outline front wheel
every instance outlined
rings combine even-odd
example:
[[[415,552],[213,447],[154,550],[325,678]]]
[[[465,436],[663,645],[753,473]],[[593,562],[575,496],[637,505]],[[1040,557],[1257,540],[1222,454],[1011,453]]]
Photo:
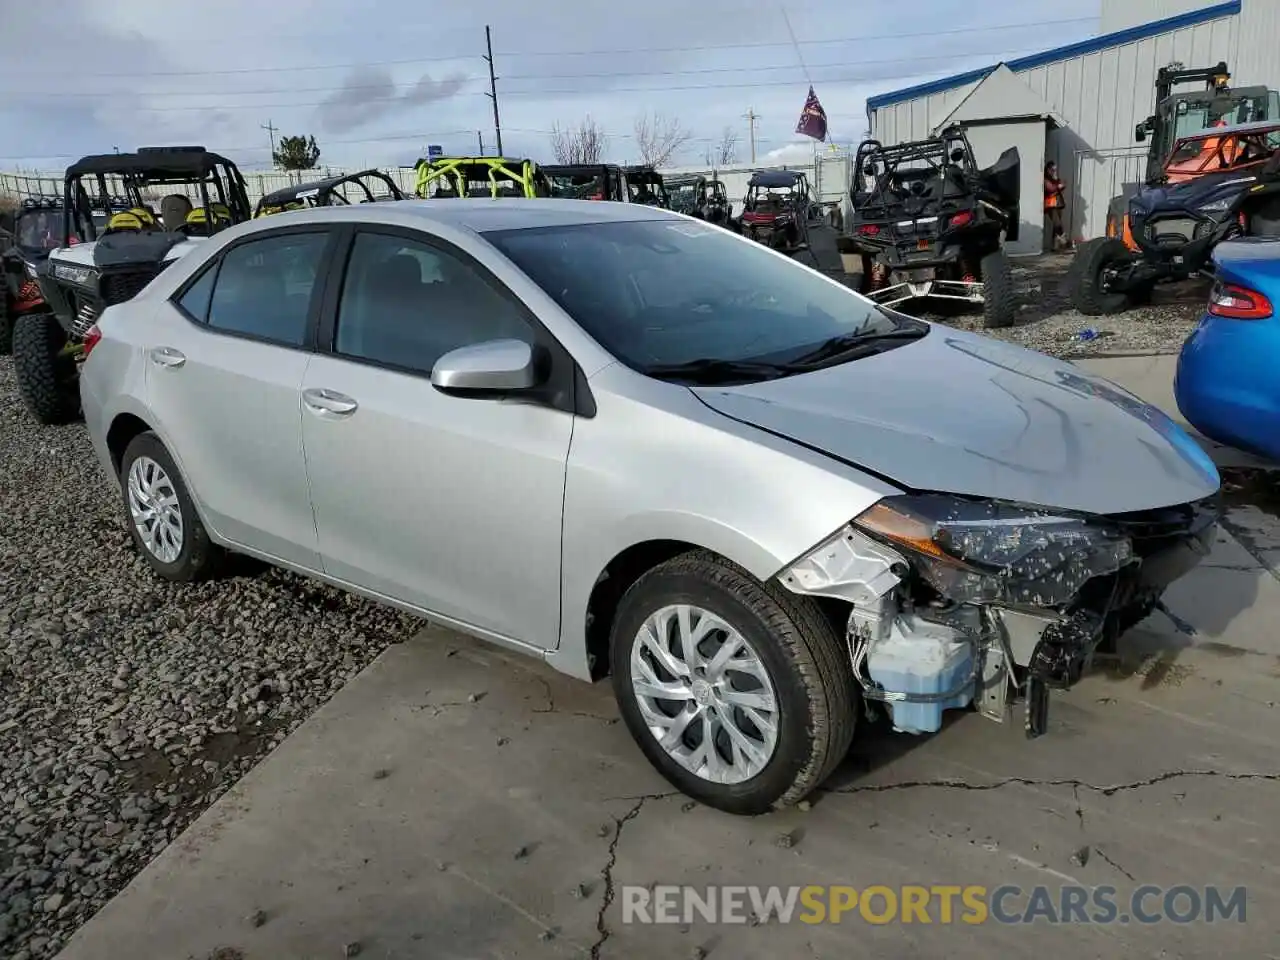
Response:
[[[854,732],[859,697],[839,632],[811,599],[795,596],[776,584],[762,584],[746,572],[709,552],[695,551],[677,557],[645,573],[623,596],[611,632],[612,681],[621,712],[633,737],[654,767],[678,789],[704,804],[729,813],[751,815],[796,803],[821,784],[846,754]]]
[[[1131,304],[1130,294],[1124,291],[1110,291],[1106,285],[1106,274],[1109,269],[1131,258],[1132,254],[1120,239],[1108,237],[1090,239],[1079,247],[1068,273],[1068,279],[1073,307],[1086,316],[1098,316],[1120,313]]]
[[[46,425],[62,425],[76,420],[81,412],[78,382],[78,368],[75,358],[69,351],[69,338],[52,313],[41,312],[19,316],[14,326],[12,346],[15,375],[19,394],[29,413],[40,423]]]

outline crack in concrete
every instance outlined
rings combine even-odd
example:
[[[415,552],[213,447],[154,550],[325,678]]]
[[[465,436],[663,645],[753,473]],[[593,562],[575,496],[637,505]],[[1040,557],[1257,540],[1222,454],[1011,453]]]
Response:
[[[1104,850],[1095,845],[1094,851],[1102,859],[1127,878],[1130,882],[1136,882],[1136,878],[1124,868],[1106,854]]]
[[[1073,793],[1073,797],[1076,804],[1075,812],[1079,823],[1080,830],[1085,833],[1085,819],[1082,805],[1079,794],[1079,785],[1074,783],[1072,787]]]
[[[530,708],[532,713],[551,713],[556,712],[556,705],[550,684],[547,679],[540,677],[534,677],[542,686],[544,691],[546,702],[544,706],[540,708],[535,706]]]
[[[1107,796],[1157,785],[1180,778],[1219,778],[1237,781],[1263,781],[1280,782],[1280,773],[1267,773],[1259,772],[1235,773],[1213,770],[1177,770],[1163,773],[1141,780],[1108,785],[1093,784],[1074,778],[1042,779],[1021,777],[1008,777],[985,783],[971,783],[965,780],[953,779],[920,780],[874,785],[855,785],[827,790],[826,793],[841,794],[874,793],[921,788],[933,788],[984,791],[996,790],[1013,785],[1036,787],[1069,786],[1076,790],[1084,789]]]
[[[646,803],[653,799],[659,799],[670,794],[642,796],[636,799],[633,805],[624,816],[615,819],[614,835],[609,844],[606,863],[601,873],[604,882],[600,907],[597,913],[596,924],[597,938],[590,948],[590,960],[599,960],[604,945],[613,934],[605,920],[606,914],[613,901],[615,894],[613,871],[617,861],[617,850],[625,825],[639,815]]]
[[[568,711],[560,709],[556,704],[550,683],[547,679],[540,677],[534,677],[543,686],[545,697],[545,704],[540,707],[531,707],[530,712],[538,714],[558,713],[562,715],[592,719],[608,725],[616,724],[620,718],[603,716],[589,711]]]

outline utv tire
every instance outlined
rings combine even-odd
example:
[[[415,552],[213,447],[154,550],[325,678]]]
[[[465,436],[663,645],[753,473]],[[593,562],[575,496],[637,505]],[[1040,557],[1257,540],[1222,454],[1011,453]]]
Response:
[[[1104,269],[1114,263],[1131,258],[1132,254],[1123,242],[1117,238],[1103,237],[1089,240],[1080,246],[1068,272],[1068,282],[1072,303],[1076,310],[1087,316],[1099,316],[1120,313],[1132,304],[1133,299],[1128,292],[1108,292],[1101,289],[1101,279]]]
[[[1002,250],[997,250],[983,257],[980,262],[980,269],[984,287],[983,312],[984,327],[988,329],[1001,329],[1014,325],[1017,311],[1011,265],[1007,256]]]
[[[12,352],[13,330],[14,319],[12,306],[9,301],[7,291],[3,289],[3,279],[0,277],[0,356],[8,355]]]
[[[625,723],[651,764],[678,789],[707,806],[733,814],[754,815],[798,802],[820,785],[847,753],[854,732],[860,700],[840,633],[813,600],[793,594],[776,583],[763,583],[712,552],[692,551],[659,565],[639,578],[623,595],[611,631],[612,684]],[[700,610],[720,625],[706,630],[689,653],[681,642],[682,627],[692,625],[699,636]],[[653,686],[655,679],[675,696],[641,701],[636,685]],[[712,764],[740,763],[737,775],[715,778],[705,769]],[[716,668],[715,653],[727,643],[737,650],[724,671]],[[670,748],[663,746],[650,724],[673,736]],[[745,753],[743,736],[754,754],[753,766],[740,765]],[[651,628],[667,610],[669,631]],[[662,657],[654,657],[651,639],[662,644]],[[770,719],[777,736],[770,746],[767,730]],[[743,697],[757,701],[748,714]],[[683,620],[674,611],[692,607]],[[671,754],[684,754],[684,764]],[[709,729],[712,748],[706,750]]]
[[[225,551],[211,541],[196,510],[190,493],[170,454],[155,433],[149,431],[138,435],[129,443],[121,460],[120,473],[121,492],[127,524],[138,551],[156,573],[168,580],[190,582],[207,579],[219,571],[225,558]]]
[[[38,422],[45,425],[64,425],[79,418],[81,410],[75,358],[63,352],[69,338],[52,313],[43,312],[24,315],[18,318],[13,331],[13,359],[18,390],[25,407]]]

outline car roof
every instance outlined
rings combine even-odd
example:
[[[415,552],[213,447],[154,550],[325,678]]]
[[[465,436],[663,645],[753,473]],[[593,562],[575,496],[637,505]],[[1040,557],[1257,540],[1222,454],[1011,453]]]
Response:
[[[617,202],[543,198],[460,198],[456,199],[410,199],[372,204],[320,207],[308,210],[287,212],[251,221],[255,227],[245,232],[269,229],[289,223],[354,221],[366,223],[411,226],[416,221],[425,227],[436,224],[477,233],[596,223],[676,219],[684,219],[677,214],[655,207]]]
[[[803,174],[798,171],[787,171],[759,171],[752,174],[749,184],[768,187],[776,187],[791,186],[798,182]]]

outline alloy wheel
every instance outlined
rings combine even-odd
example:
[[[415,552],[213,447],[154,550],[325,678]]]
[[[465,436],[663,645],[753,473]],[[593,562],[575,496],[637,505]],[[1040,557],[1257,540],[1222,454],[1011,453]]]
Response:
[[[647,618],[633,641],[630,659],[631,688],[647,729],[665,752],[681,766],[703,779],[719,784],[737,784],[753,778],[765,768],[774,755],[778,742],[779,712],[774,686],[763,662],[746,638],[733,626],[715,614],[695,605],[677,604],[662,607]]]
[[[158,560],[165,564],[175,563],[183,547],[183,524],[178,496],[172,480],[162,466],[149,456],[139,456],[130,465],[127,486],[128,503],[133,521],[143,545]]]

